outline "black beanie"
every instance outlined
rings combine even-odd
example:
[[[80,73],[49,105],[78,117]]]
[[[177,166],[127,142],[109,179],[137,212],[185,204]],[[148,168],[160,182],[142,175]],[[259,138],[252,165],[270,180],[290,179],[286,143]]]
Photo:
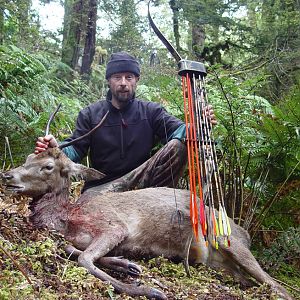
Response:
[[[140,75],[140,69],[138,61],[132,56],[129,54],[125,52],[119,52],[111,55],[110,59],[107,64],[106,73],[106,79],[109,79],[111,75],[115,74],[116,73],[126,72],[130,72],[134,74],[139,77]]]

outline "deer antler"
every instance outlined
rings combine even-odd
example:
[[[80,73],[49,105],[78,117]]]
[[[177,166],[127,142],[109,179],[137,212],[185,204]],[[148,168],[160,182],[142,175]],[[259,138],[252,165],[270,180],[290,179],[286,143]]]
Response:
[[[109,113],[109,111],[106,112],[106,113],[100,121],[95,127],[85,134],[69,142],[64,143],[60,145],[59,146],[60,149],[62,149],[77,142],[82,139],[86,137],[92,133],[103,124]]]
[[[49,121],[48,119],[47,125],[45,131],[45,136],[50,134],[49,133],[50,126],[56,114],[60,109],[62,105],[61,103],[59,104],[58,105],[56,109],[50,116]]]
[[[62,149],[75,143],[88,136],[92,133],[103,124],[109,113],[109,111],[106,112],[106,113],[97,125],[88,132],[85,134],[69,142],[64,143],[60,145],[59,146],[60,149]],[[57,107],[55,111],[50,115],[45,131],[45,136],[49,134],[49,132],[50,126],[55,116],[60,109],[62,105],[61,106],[61,102]]]

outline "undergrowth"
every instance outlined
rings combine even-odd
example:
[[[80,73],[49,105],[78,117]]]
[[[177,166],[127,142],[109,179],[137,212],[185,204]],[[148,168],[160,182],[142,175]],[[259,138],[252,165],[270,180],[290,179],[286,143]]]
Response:
[[[271,275],[275,276],[279,279],[284,281],[292,285],[297,285],[300,290],[300,228],[294,228],[292,227],[280,234],[272,243],[269,248],[264,248],[259,258],[261,264]]]

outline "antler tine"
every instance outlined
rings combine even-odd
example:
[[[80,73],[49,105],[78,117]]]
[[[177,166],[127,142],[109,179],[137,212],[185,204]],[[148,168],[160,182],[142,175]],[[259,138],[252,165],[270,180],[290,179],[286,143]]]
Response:
[[[51,114],[47,123],[47,125],[45,131],[45,136],[48,135],[49,135],[50,126],[56,114],[60,109],[62,105],[63,104],[59,103],[55,111]]]
[[[95,127],[85,134],[69,142],[64,143],[60,145],[59,146],[60,149],[62,149],[75,143],[90,135],[92,133],[103,124],[109,113],[109,111],[106,112],[106,113],[100,121]]]

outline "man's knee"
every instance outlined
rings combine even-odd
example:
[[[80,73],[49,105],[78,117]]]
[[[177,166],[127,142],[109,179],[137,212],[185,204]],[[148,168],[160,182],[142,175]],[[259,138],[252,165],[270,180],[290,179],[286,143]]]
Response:
[[[172,139],[165,145],[170,149],[168,150],[178,154],[179,155],[185,155],[187,152],[187,148],[185,144],[181,141],[177,139]]]

